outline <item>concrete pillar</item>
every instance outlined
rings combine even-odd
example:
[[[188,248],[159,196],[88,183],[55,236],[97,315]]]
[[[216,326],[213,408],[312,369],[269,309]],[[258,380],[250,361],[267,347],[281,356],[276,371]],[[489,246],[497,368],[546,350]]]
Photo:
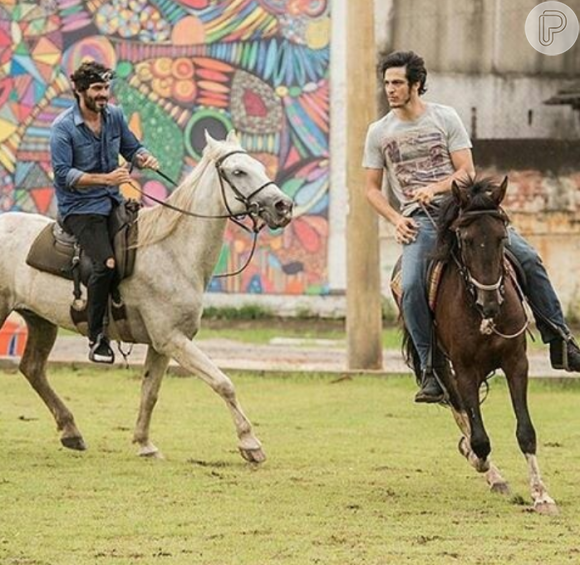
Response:
[[[348,368],[354,370],[382,369],[381,331],[382,327],[381,307],[378,217],[365,198],[365,173],[361,164],[367,127],[377,117],[376,90],[376,52],[374,26],[374,3],[349,1],[347,11],[348,32],[346,53],[347,59],[347,177],[349,200],[347,223],[347,322]]]

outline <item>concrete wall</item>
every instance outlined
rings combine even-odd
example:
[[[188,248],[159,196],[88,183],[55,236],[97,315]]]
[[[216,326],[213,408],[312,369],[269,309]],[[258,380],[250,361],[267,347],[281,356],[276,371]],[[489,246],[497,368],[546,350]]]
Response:
[[[459,2],[452,0],[395,0],[390,20],[384,22],[387,29],[392,29],[391,37],[387,39],[391,47],[417,50],[429,58],[429,69],[433,72],[444,73],[519,75],[543,75],[572,77],[578,72],[580,64],[580,48],[577,46],[565,53],[556,57],[544,56],[532,48],[525,37],[524,25],[528,14],[539,2],[535,0],[466,0]],[[580,15],[580,0],[566,0],[565,4]]]
[[[568,84],[570,80],[543,75],[518,76],[491,74],[477,75],[454,73],[430,73],[428,80],[429,90],[425,96],[425,100],[431,100],[454,106],[465,124],[472,138],[487,139],[539,138],[550,139],[578,139],[580,135],[580,113],[572,110],[570,106],[550,106],[542,103]]]

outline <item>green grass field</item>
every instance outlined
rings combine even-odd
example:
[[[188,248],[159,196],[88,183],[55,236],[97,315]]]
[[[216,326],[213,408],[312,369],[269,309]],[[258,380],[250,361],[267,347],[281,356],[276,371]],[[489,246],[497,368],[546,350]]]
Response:
[[[195,339],[199,340],[221,338],[249,343],[264,344],[268,343],[275,338],[298,338],[302,340],[330,339],[340,341],[346,346],[346,333],[342,323],[332,322],[309,324],[308,320],[299,320],[294,323],[290,320],[285,320],[284,323],[274,324],[271,320],[258,325],[256,321],[247,322],[233,321],[221,321],[217,326],[211,322],[202,322],[202,327]],[[384,349],[400,349],[402,337],[400,327],[391,325],[385,325],[382,332],[382,344]],[[528,338],[528,347],[534,350],[542,350],[546,347],[541,341],[538,332],[534,329],[535,342]]]
[[[456,451],[458,432],[449,413],[444,408],[413,405],[412,379],[360,377],[333,382],[333,377],[305,375],[266,378],[232,375],[243,405],[265,447],[269,460],[258,468],[248,465],[238,455],[228,410],[207,386],[195,379],[167,377],[153,421],[153,439],[168,458],[164,461],[138,459],[130,440],[138,403],[139,379],[133,372],[81,370],[56,372],[51,381],[73,410],[90,450],[79,454],[62,449],[51,417],[21,375],[0,374],[0,564],[5,565],[172,564],[181,565],[306,565],[463,564],[555,565],[580,563],[580,432],[578,417],[580,386],[532,383],[530,403],[540,442],[540,462],[550,493],[560,505],[561,514],[554,518],[532,514],[517,496],[529,501],[526,466],[514,440],[514,422],[504,381],[495,380],[484,410],[494,458],[513,488],[512,500],[488,493],[483,480]]]

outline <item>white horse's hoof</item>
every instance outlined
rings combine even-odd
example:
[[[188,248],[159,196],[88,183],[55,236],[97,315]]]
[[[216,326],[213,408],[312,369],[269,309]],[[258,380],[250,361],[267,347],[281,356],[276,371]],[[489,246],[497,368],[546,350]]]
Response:
[[[507,496],[511,494],[511,490],[508,483],[505,481],[501,482],[497,482],[490,485],[490,492],[502,495]]]
[[[266,459],[266,455],[261,447],[253,449],[246,449],[240,447],[239,450],[243,458],[247,461],[253,463],[263,463]]]
[[[163,454],[159,451],[157,447],[151,444],[151,445],[144,446],[140,448],[138,453],[139,457],[157,459],[163,460],[164,458]]]
[[[559,510],[557,504],[554,502],[539,502],[534,504],[533,509],[536,512],[543,515],[550,515],[554,516],[559,514]]]

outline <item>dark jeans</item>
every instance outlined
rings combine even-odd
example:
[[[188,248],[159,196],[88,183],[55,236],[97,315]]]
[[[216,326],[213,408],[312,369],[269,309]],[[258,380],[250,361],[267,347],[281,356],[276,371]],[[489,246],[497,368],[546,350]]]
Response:
[[[527,297],[535,317],[537,327],[544,343],[548,343],[561,337],[562,331],[565,335],[569,333],[563,314],[561,305],[549,278],[542,261],[537,252],[514,228],[510,227],[507,247],[519,261],[525,273],[527,285]]]
[[[106,266],[106,261],[110,258],[115,258],[112,246],[112,236],[110,232],[109,217],[95,214],[69,215],[64,221],[65,228],[76,237],[85,254],[91,259],[93,268],[88,283],[88,332],[90,341],[95,341],[99,333],[103,332],[103,321],[106,313],[111,286],[115,276],[115,270]]]

